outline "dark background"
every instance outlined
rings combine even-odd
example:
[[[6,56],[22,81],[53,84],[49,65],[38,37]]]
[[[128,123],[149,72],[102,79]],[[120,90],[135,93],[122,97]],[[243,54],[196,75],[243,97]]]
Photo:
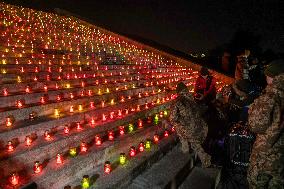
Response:
[[[55,8],[61,8],[92,20],[97,25],[118,33],[140,36],[181,51],[188,53],[200,53],[207,52],[231,40],[237,30],[248,30],[261,37],[260,45],[263,50],[271,49],[276,52],[284,51],[284,5],[283,0],[213,0],[173,0],[169,1],[165,0],[8,0],[4,2],[47,11],[51,11]]]

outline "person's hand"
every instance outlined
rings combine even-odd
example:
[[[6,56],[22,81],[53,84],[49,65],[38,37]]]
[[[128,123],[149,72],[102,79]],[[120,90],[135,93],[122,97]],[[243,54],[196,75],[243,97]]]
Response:
[[[204,99],[204,95],[201,94],[198,99],[199,100],[203,100]]]

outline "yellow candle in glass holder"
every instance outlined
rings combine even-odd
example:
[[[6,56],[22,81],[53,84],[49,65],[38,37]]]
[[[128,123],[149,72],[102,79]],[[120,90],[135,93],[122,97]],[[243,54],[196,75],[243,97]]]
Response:
[[[60,115],[59,109],[57,108],[55,108],[54,111],[54,115],[55,117],[59,117]]]
[[[83,105],[81,104],[79,104],[78,109],[79,111],[83,111]]]

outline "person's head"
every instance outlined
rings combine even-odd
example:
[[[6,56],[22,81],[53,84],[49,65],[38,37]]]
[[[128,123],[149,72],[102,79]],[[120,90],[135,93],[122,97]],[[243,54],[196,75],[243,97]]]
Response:
[[[179,94],[183,91],[186,90],[188,90],[186,85],[182,82],[179,82],[177,85],[176,91],[178,95]]]
[[[206,67],[202,67],[200,71],[200,75],[204,78],[207,78],[209,75],[210,74],[207,68]]]
[[[266,68],[264,72],[264,73],[266,77],[267,84],[270,85],[273,83],[273,79],[277,76],[282,73],[284,73],[284,61],[281,59],[277,59],[279,60],[275,60],[270,63]]]
[[[246,79],[238,80],[238,81],[232,85],[234,96],[233,94],[232,102],[240,107],[246,106],[251,104],[254,100],[256,98],[259,96],[260,92],[256,87],[255,84]]]
[[[242,98],[246,98],[248,95],[251,89],[251,84],[249,80],[243,79],[241,80],[239,80],[235,83],[234,83],[232,87],[234,92],[240,97]]]

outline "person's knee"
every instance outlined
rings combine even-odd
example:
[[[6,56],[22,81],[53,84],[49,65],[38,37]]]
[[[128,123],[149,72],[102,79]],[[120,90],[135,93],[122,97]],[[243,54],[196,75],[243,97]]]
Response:
[[[270,181],[272,178],[272,176],[266,173],[261,173],[257,176],[256,185],[256,189],[267,189]]]
[[[188,153],[189,151],[189,145],[187,140],[182,138],[180,140],[181,145],[181,149],[183,153]]]
[[[270,181],[268,185],[268,189],[284,189],[284,183],[283,179],[279,178],[277,178],[273,177]]]

